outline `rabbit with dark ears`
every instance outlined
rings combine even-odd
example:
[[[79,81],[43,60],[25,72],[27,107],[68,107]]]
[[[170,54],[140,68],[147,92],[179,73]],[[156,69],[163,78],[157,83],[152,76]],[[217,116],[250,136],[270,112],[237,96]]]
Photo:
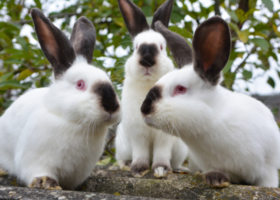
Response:
[[[49,21],[39,9],[32,9],[31,14],[39,42],[46,57],[52,65],[54,73],[54,82],[47,88],[36,89],[28,92],[15,101],[6,111],[0,119],[0,166],[10,174],[15,175],[23,182],[31,187],[50,189],[73,189],[84,181],[90,174],[103,151],[107,131],[108,127],[120,121],[120,110],[119,101],[108,75],[103,71],[91,65],[96,36],[93,24],[86,17],[80,17],[76,22],[70,40],[57,28]]]
[[[175,126],[180,136],[188,146],[191,159],[190,169],[193,173],[198,169],[203,171],[206,183],[213,187],[227,187],[229,182],[240,184],[244,183],[257,186],[278,187],[278,169],[280,165],[280,136],[278,127],[270,110],[258,100],[240,93],[232,92],[219,85],[222,70],[226,64],[230,54],[231,44],[229,27],[225,21],[216,16],[207,20],[200,25],[195,32],[193,40],[193,52],[183,38],[177,34],[170,31],[159,22],[155,24],[157,30],[165,37],[174,57],[181,69],[177,71],[172,71],[161,78],[150,91],[143,103],[141,109],[146,124],[164,131],[169,134],[175,131],[169,128]],[[193,63],[190,59],[193,54]]]
[[[160,77],[174,69],[174,65],[167,55],[166,48],[166,42],[163,36],[154,30],[154,24],[158,19],[167,26],[169,22],[173,6],[174,0],[168,0],[162,4],[155,13],[151,27],[149,26],[143,13],[138,7],[129,0],[118,0],[119,6],[128,30],[133,40],[134,51],[132,55],[127,61],[125,65],[125,79],[122,94],[122,121],[118,127],[116,141],[116,157],[121,169],[126,170],[130,170],[135,177],[142,177],[149,171],[151,159],[152,161],[152,168],[156,177],[166,176],[171,169],[185,171],[189,170],[181,165],[187,156],[188,150],[186,145],[178,138],[174,136],[162,134],[160,130],[157,130],[148,126],[143,122],[140,109],[142,103],[147,93]]]

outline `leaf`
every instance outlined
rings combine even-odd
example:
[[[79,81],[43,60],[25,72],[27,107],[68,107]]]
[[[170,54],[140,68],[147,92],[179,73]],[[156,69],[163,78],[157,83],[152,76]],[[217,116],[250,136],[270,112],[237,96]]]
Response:
[[[41,9],[42,5],[40,1],[41,0],[34,0],[35,4],[36,2],[36,7],[40,9]]]
[[[111,157],[109,157],[107,158],[97,162],[96,165],[101,166],[105,166],[109,164],[111,160]]]
[[[227,10],[227,12],[230,16],[232,20],[234,20],[237,24],[239,22],[238,18],[235,12],[231,10]]]
[[[13,72],[8,72],[10,73],[7,73],[0,77],[0,81],[5,81],[13,78]]]
[[[270,76],[267,81],[268,84],[273,88],[275,88],[275,82]]]
[[[35,72],[33,72],[30,70],[28,69],[23,70],[19,75],[18,74],[17,80],[20,80],[18,81],[26,79],[28,77],[34,73]]]
[[[7,81],[1,81],[0,84],[0,90],[15,89],[28,89],[30,86],[30,84],[20,84],[20,82],[16,80],[9,80]]]
[[[264,39],[260,38],[253,38],[255,39],[250,39],[251,43],[252,42],[263,49],[263,50],[268,51],[269,47],[269,43]]]
[[[234,61],[233,60],[229,60],[223,70],[223,73],[227,73],[231,68],[232,65]]]
[[[247,70],[243,70],[243,73],[242,73],[245,79],[251,79],[252,77],[252,72]]]
[[[268,9],[269,11],[273,12],[273,4],[272,0],[262,0],[262,1]]]
[[[277,108],[272,108],[272,110],[271,110],[274,115],[277,115],[279,111],[279,109]]]
[[[248,29],[241,31],[237,32],[237,33],[239,37],[243,43],[247,43],[249,35],[249,29]]]
[[[224,74],[224,82],[225,84],[228,89],[231,89],[235,79],[236,75],[236,73],[235,73],[228,72]]]

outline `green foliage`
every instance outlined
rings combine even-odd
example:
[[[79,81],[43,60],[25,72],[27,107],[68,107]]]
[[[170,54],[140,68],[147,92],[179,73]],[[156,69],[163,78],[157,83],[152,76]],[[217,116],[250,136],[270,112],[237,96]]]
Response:
[[[34,0],[32,6],[27,6],[23,0],[8,0],[6,1],[0,1],[0,18],[5,19],[0,25],[0,114],[9,106],[11,102],[24,92],[30,88],[44,87],[50,84],[51,71],[51,66],[44,56],[39,46],[31,44],[27,36],[19,36],[24,24],[27,24],[33,27],[33,23],[29,14],[32,7],[45,8],[47,3],[54,3],[54,0]],[[269,57],[279,63],[276,54],[280,52],[276,47],[279,42],[280,33],[278,28],[280,11],[273,10],[273,4],[272,0],[263,0],[257,4],[255,0],[220,0],[219,9],[227,12],[231,19],[228,21],[231,29],[232,37],[232,50],[229,62],[223,71],[225,78],[224,85],[230,89],[238,77],[246,81],[251,81],[254,79],[253,68],[258,68],[264,71],[270,70]],[[124,64],[132,50],[131,41],[120,12],[116,0],[86,0],[80,1],[76,0],[76,3],[69,6],[65,6],[61,11],[50,13],[49,16],[52,21],[58,19],[62,19],[61,29],[69,36],[72,29],[70,25],[71,17],[77,18],[81,16],[85,16],[93,22],[97,31],[97,43],[95,48],[93,61],[94,65],[107,71],[115,86],[120,95],[122,83],[124,79]],[[212,16],[215,11],[215,1],[208,7],[206,7],[196,0],[191,0],[185,3],[185,0],[177,0],[174,6],[171,18],[171,24],[170,29],[184,36],[190,44],[194,31],[198,24]],[[153,13],[165,0],[156,0],[152,1],[144,0],[133,0],[143,11],[147,17],[148,21],[151,22]],[[129,54],[118,57],[115,52],[120,47],[127,50]],[[275,87],[275,81],[271,76],[266,82],[273,87]],[[255,18],[257,11],[259,16],[263,18],[268,22],[262,22]],[[105,68],[106,57],[112,59],[114,64],[107,64]],[[256,55],[257,59],[249,60],[249,55]],[[260,13],[258,10],[268,8],[268,11]],[[236,64],[237,59],[242,61]],[[183,20],[188,16],[188,21]],[[36,35],[32,34],[36,40]],[[238,72],[241,76],[237,76]]]

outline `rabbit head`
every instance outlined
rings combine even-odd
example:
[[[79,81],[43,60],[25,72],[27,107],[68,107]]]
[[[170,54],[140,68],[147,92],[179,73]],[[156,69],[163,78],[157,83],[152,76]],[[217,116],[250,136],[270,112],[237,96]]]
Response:
[[[54,82],[50,87],[49,91],[45,98],[45,104],[49,111],[67,120],[82,123],[93,122],[97,125],[112,124],[120,120],[119,101],[112,84],[107,74],[103,71],[91,65],[92,61],[94,48],[96,40],[96,32],[92,23],[85,17],[80,17],[76,22],[73,29],[70,40],[65,36],[63,32],[54,26],[44,15],[39,9],[32,9],[31,14],[34,23],[35,29],[39,42],[44,54],[51,64],[54,72]]]
[[[173,6],[174,0],[168,0],[162,4],[156,12],[155,12],[151,26],[148,25],[146,18],[144,14],[132,1],[128,0],[118,0],[120,10],[124,19],[127,28],[133,40],[133,45],[134,51],[131,57],[127,61],[125,68],[126,74],[126,78],[131,78],[135,80],[152,81],[157,81],[161,76],[165,74],[174,68],[172,61],[168,58],[166,50],[166,41],[164,37],[159,33],[155,31],[155,22],[159,20],[167,27],[169,22]]]
[[[207,123],[213,114],[210,109],[212,104],[219,102],[222,95],[219,94],[221,87],[219,83],[221,76],[221,71],[227,63],[230,54],[231,42],[229,28],[226,22],[219,17],[215,16],[202,23],[196,30],[193,39],[193,52],[183,37],[169,30],[160,22],[156,22],[155,27],[166,39],[173,56],[180,69],[170,72],[161,78],[149,92],[141,107],[141,111],[145,121],[149,125],[163,130],[168,133],[172,133],[176,135],[181,132],[192,130],[191,133],[196,133],[196,128],[203,128],[207,129]],[[198,126],[199,122],[203,123],[203,126]]]

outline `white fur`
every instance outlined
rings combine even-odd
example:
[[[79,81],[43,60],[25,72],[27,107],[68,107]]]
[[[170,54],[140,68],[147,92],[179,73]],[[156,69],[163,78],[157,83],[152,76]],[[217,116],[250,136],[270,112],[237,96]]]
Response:
[[[146,71],[146,68],[140,65],[139,62],[140,57],[136,49],[133,54],[127,61],[125,65],[125,79],[122,94],[122,121],[117,130],[116,145],[116,158],[121,166],[125,160],[132,160],[132,163],[141,162],[149,163],[152,159],[154,164],[165,164],[170,167],[170,161],[172,168],[179,169],[186,157],[188,152],[187,146],[178,138],[174,136],[162,134],[162,131],[149,127],[143,122],[140,109],[142,103],[148,92],[158,79],[168,72],[172,71],[174,67],[172,61],[168,58],[166,50],[166,42],[162,35],[152,30],[148,30],[137,35],[133,42],[134,48],[144,43],[149,44],[154,44],[158,47],[159,53],[156,58],[156,65],[149,68],[150,75],[145,75]],[[164,48],[160,51],[160,45]]]
[[[163,77],[155,84],[163,88],[163,98],[154,104],[155,110],[156,111],[147,116],[146,120],[149,124],[158,128],[164,130],[168,133],[173,130],[173,134],[179,133],[184,142],[188,145],[191,162],[190,170],[194,171],[200,169],[205,173],[216,169],[221,169],[228,173],[232,183],[239,183],[245,182],[252,185],[272,187],[278,187],[278,169],[280,166],[280,136],[278,127],[270,110],[260,102],[246,95],[230,91],[218,85],[212,86],[202,80],[197,74],[191,66],[186,66],[180,70],[171,72]],[[187,92],[183,95],[172,96],[174,90],[177,85],[181,85],[187,88]],[[167,127],[176,127],[175,129],[165,128]]]
[[[106,82],[111,83],[109,77],[101,70],[88,64],[82,57],[78,57],[75,62],[63,75],[60,79],[56,81],[48,88],[36,89],[23,95],[11,105],[0,119],[0,165],[10,173],[17,176],[26,184],[30,184],[35,177],[46,176],[56,179],[63,188],[72,189],[83,181],[88,177],[102,153],[108,126],[119,121],[120,117],[120,111],[113,114],[111,120],[106,121],[109,114],[101,107],[99,98],[93,91],[94,85],[100,82]],[[86,84],[86,91],[81,91],[76,89],[76,82],[82,78]]]

